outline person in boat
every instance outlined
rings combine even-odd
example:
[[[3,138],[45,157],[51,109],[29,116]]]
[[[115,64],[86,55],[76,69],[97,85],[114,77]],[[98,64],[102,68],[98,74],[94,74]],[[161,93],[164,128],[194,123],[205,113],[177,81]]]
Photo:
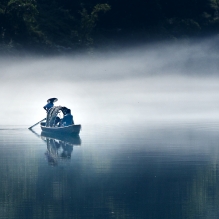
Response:
[[[66,126],[73,125],[74,124],[73,117],[71,114],[71,110],[70,109],[66,109],[65,112],[65,114],[63,118],[60,122],[61,127],[62,126]]]
[[[55,102],[59,99],[55,98],[51,98],[47,100],[47,104],[43,107],[47,112],[54,106],[54,102]]]

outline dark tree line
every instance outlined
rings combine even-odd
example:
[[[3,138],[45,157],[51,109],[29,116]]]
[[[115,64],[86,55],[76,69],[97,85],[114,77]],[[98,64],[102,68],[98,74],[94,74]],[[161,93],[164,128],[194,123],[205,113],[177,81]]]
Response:
[[[134,39],[140,36],[141,40],[148,40],[155,37],[159,39],[166,39],[195,36],[199,36],[207,34],[218,34],[219,24],[219,0],[182,0],[178,1],[174,0],[134,0],[130,1],[122,0],[61,0],[0,0],[0,39],[2,47],[10,48],[8,47],[22,48],[26,47],[39,48],[60,48],[72,50],[77,48],[88,47],[92,45],[96,45],[100,42],[125,37]]]

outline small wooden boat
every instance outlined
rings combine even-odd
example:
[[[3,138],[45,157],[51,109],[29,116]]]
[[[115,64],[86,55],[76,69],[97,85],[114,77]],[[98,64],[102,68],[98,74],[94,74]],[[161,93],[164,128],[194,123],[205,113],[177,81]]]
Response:
[[[66,107],[58,106],[54,106],[48,111],[47,115],[46,122],[41,122],[41,128],[43,132],[48,132],[56,134],[70,134],[79,135],[81,129],[81,125],[76,125],[74,124],[66,126],[58,125],[60,124],[56,122],[58,117],[59,121],[60,121],[60,119],[58,115],[62,116],[65,115],[68,109]],[[63,115],[60,115],[61,114]]]
[[[57,134],[70,134],[79,135],[81,129],[81,125],[73,125],[61,127],[47,127],[46,128],[45,123],[41,123],[41,128],[43,132],[47,132]]]

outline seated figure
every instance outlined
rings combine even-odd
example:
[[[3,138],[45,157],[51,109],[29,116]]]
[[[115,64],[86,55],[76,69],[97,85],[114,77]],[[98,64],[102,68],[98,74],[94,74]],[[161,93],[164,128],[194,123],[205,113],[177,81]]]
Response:
[[[71,114],[71,110],[70,109],[66,109],[65,114],[63,118],[60,122],[61,126],[68,126],[74,124],[73,117]]]

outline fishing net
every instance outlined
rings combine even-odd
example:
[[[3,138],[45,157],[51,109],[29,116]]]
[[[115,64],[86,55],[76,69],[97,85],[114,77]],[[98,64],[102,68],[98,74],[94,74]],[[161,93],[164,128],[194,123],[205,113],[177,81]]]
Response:
[[[62,106],[55,106],[51,108],[47,114],[46,123],[46,127],[53,127],[57,124],[55,124],[56,118],[58,114],[62,108]]]

